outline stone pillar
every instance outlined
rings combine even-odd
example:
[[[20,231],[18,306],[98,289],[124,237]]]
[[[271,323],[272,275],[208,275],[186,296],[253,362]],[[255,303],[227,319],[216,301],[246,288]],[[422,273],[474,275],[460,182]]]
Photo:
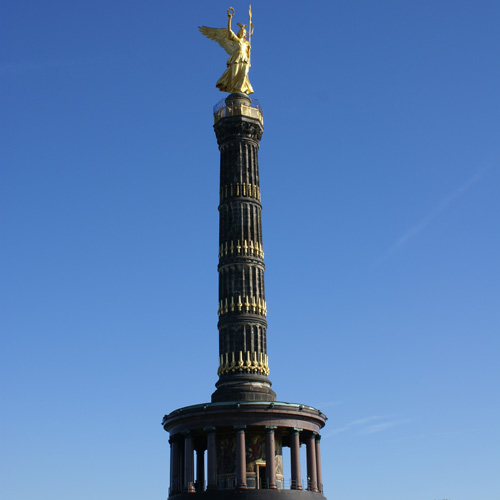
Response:
[[[248,96],[234,92],[225,99],[225,108],[234,110],[229,117],[216,113],[214,128],[220,152],[219,256],[219,305],[218,309],[219,349],[219,379],[216,385],[217,389],[212,396],[212,402],[229,401],[277,401],[268,378],[266,302],[265,298],[264,275],[265,268],[263,247],[258,156],[259,144],[263,131],[263,123],[260,111]],[[230,370],[232,363],[245,362],[250,362],[254,368],[251,373]],[[236,112],[245,109],[252,109],[252,117],[246,112]]]
[[[193,438],[191,434],[187,433],[184,440],[184,491],[190,493],[195,492],[194,485],[194,468],[193,445]]]
[[[277,489],[276,481],[276,477],[275,438],[275,432],[276,426],[266,426],[266,471],[267,487],[271,489]]]
[[[302,490],[301,482],[300,459],[300,441],[299,432],[303,430],[299,428],[293,428],[290,434],[291,462],[291,481],[292,479],[291,489]]]
[[[201,447],[196,450],[196,492],[204,492],[205,475],[204,452],[204,448]]]
[[[246,476],[246,453],[245,434],[245,430],[246,426],[235,426],[236,431],[236,487],[242,489],[247,489]]]
[[[321,462],[320,443],[321,437],[318,433],[316,436],[316,453],[317,475],[317,481],[318,491],[322,493],[323,493],[322,472],[321,466]]]
[[[210,427],[203,429],[207,434],[207,490],[213,490],[217,489],[217,460],[216,437],[216,427]]]
[[[307,483],[308,481],[307,488],[308,490],[314,492],[318,492],[317,483],[317,473],[316,450],[316,444],[315,433],[311,433],[306,436],[307,458]]]
[[[179,467],[180,463],[180,456],[179,443],[177,438],[172,437],[169,441],[170,445],[170,494],[178,493],[181,491],[180,486],[180,471]]]

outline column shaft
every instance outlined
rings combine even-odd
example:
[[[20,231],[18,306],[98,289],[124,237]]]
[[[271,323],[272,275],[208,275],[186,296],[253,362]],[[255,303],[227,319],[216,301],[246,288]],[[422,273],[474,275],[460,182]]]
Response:
[[[277,489],[276,480],[276,469],[275,446],[275,430],[271,427],[267,427],[266,444],[266,471],[267,487],[271,489]]]
[[[207,443],[207,482],[208,480],[207,489],[211,490],[217,489],[217,459],[216,438],[216,434],[215,429],[208,430]]]
[[[317,484],[319,492],[323,493],[322,472],[321,463],[320,442],[320,438],[321,438],[318,434],[316,437],[316,452],[317,474]]]
[[[214,128],[220,152],[219,256],[219,305],[218,309],[219,351],[219,363],[217,389],[212,396],[212,402],[229,401],[275,401],[276,397],[268,377],[266,305],[264,279],[264,252],[263,248],[258,156],[259,142],[264,131],[261,115],[234,115],[223,118],[216,112]],[[250,97],[234,93],[225,98],[225,108],[234,110],[253,106]],[[240,362],[251,366],[251,370],[242,369]],[[234,363],[238,363],[239,368],[235,370]],[[260,113],[257,107],[255,113]]]
[[[291,459],[291,481],[292,479],[291,489],[302,490],[301,482],[300,459],[300,445],[299,430],[293,430],[290,437]]]
[[[179,444],[177,439],[170,439],[170,494],[172,494],[180,492],[180,488],[179,465],[180,461]]]
[[[245,433],[244,429],[238,429],[236,435],[236,487],[242,489],[247,489],[246,476],[246,454],[245,437]]]
[[[316,449],[316,442],[314,434],[311,434],[306,437],[307,457],[307,470],[308,480],[307,488],[309,491],[316,492],[318,491],[317,484]]]
[[[194,468],[193,445],[193,437],[189,434],[185,436],[184,447],[184,491],[190,493],[195,492],[194,485]]]

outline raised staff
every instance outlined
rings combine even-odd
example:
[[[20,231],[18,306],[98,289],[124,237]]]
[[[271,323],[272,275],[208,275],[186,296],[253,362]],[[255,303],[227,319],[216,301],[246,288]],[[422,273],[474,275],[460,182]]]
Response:
[[[248,41],[251,49],[251,36],[253,33],[252,13],[251,9],[251,5],[249,5],[249,22],[248,29],[249,27],[248,37]]]
[[[247,39],[247,25],[237,23],[240,29],[236,35],[231,28],[231,20],[235,11],[233,7],[229,7],[227,12],[228,20],[227,28],[211,28],[203,26],[199,28],[200,32],[204,35],[218,43],[230,56],[227,62],[227,69],[217,82],[216,87],[223,92],[234,93],[241,93],[250,94],[254,92],[248,78],[248,74],[250,66],[250,38],[253,31],[253,25],[251,21],[251,5],[249,11],[249,31]]]

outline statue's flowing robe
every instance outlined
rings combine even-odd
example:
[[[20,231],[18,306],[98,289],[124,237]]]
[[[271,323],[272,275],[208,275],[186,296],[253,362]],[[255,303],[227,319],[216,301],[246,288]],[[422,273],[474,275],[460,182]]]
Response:
[[[248,41],[241,39],[233,35],[233,41],[238,43],[238,49],[233,52],[227,63],[227,69],[218,81],[216,86],[220,91],[231,93],[238,92],[248,94],[250,94],[254,92],[248,78],[248,74],[250,66],[249,54],[250,50],[250,45]]]

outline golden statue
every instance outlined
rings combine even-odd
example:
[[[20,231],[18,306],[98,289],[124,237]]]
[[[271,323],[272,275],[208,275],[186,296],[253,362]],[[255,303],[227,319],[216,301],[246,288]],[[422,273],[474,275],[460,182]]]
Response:
[[[253,25],[251,21],[251,5],[249,11],[249,26],[238,23],[240,29],[236,35],[231,28],[231,19],[234,14],[234,8],[230,7],[228,10],[228,24],[227,28],[211,28],[203,26],[199,28],[200,32],[207,37],[217,42],[230,56],[227,62],[227,69],[218,81],[216,87],[223,92],[252,94],[253,90],[248,78],[248,74],[250,66],[250,52],[251,46],[250,42],[253,31]],[[249,28],[248,37],[246,29]]]

